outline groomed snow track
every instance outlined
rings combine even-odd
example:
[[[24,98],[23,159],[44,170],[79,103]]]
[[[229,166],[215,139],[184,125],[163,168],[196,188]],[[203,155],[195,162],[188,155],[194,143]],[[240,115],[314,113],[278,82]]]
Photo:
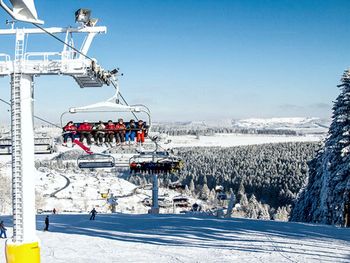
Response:
[[[338,228],[332,226],[243,219],[239,218],[227,219],[219,219],[212,217],[181,215],[157,215],[105,214],[98,214],[95,221],[89,221],[89,214],[61,214],[50,216],[50,232],[43,232],[45,214],[37,216],[38,235],[42,241],[42,260],[47,263],[60,262],[88,262],[92,261],[101,263],[108,262],[239,262],[345,262],[350,262],[350,229]],[[0,262],[4,259],[4,240],[0,240]],[[5,225],[10,226],[10,217],[0,217],[5,220]],[[9,237],[12,229],[9,229]]]

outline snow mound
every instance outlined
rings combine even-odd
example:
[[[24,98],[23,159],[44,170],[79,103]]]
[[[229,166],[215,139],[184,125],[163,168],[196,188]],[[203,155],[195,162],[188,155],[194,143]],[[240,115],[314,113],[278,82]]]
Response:
[[[68,151],[59,153],[58,155],[51,159],[54,160],[69,160],[76,159],[80,156],[81,156],[83,152],[80,150],[70,150]]]

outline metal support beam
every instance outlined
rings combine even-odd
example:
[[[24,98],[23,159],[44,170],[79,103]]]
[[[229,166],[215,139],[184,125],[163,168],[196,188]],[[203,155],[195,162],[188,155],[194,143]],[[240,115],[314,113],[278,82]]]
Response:
[[[158,176],[157,174],[153,174],[153,178],[152,199],[152,204],[151,213],[154,214],[158,214],[159,212],[158,195],[158,188],[159,190],[158,183]]]
[[[104,26],[99,26],[97,27],[86,27],[74,28],[70,27],[62,28],[58,27],[44,28],[47,32],[53,34],[64,33],[68,32],[69,33],[106,33],[108,29]],[[36,28],[25,28],[21,30],[26,34],[45,34],[45,33],[42,29]],[[15,35],[17,30],[18,29],[4,29],[0,30],[0,35]]]

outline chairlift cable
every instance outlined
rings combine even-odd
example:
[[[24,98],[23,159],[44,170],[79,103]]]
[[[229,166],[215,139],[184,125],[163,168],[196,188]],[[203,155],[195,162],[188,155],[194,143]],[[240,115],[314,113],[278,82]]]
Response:
[[[93,61],[93,59],[80,51],[71,45],[67,43],[53,34],[49,32],[44,28],[35,23],[32,23],[32,24],[40,29],[57,40],[65,45],[70,48],[77,52],[86,58],[92,61]]]
[[[34,119],[35,118],[48,124],[49,124],[58,128],[62,128],[61,127],[42,118],[34,115]],[[0,98],[0,101],[10,106],[12,105],[8,102]]]
[[[122,99],[126,106],[130,106],[129,105],[125,99],[122,95],[120,91],[118,91],[118,94]],[[134,112],[132,112],[133,115],[137,121],[139,120]],[[114,81],[111,81],[111,82],[115,89],[117,89],[116,85],[115,85]]]
[[[47,31],[46,29],[35,23],[32,23],[32,24],[40,29],[57,40],[65,45],[70,48],[77,52],[86,58],[92,61],[94,61],[93,59],[80,51],[71,45],[67,43],[53,34]],[[130,106],[129,105],[125,99],[122,95],[120,91],[118,93],[122,99],[126,106]],[[139,120],[135,113],[133,111],[132,113],[133,115],[137,121]],[[115,89],[116,87],[116,86],[114,82],[112,80],[111,82]]]

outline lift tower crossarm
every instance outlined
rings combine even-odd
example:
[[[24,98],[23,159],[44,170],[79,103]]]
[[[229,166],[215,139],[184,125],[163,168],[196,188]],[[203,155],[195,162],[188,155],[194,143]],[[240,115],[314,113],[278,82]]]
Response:
[[[105,84],[110,84],[113,74],[102,69],[95,60],[86,55],[94,38],[98,34],[108,32],[105,26],[98,27],[85,25],[74,28],[70,27],[61,27],[42,28],[37,25],[36,15],[33,0],[10,0],[14,7],[10,10],[13,18],[21,21],[34,23],[38,28],[28,28],[0,29],[0,35],[15,35],[15,53],[12,58],[6,54],[0,53],[0,77],[11,76],[11,121],[12,153],[12,192],[13,214],[13,239],[6,242],[6,253],[7,263],[40,263],[40,243],[36,234],[35,217],[35,187],[34,146],[33,111],[34,77],[42,75],[68,75],[73,77],[82,88],[89,87],[101,87]],[[48,34],[63,42],[64,48],[62,52],[26,52],[25,47],[26,37],[31,34]],[[71,33],[86,33],[86,38],[78,49],[71,45],[73,41]],[[66,40],[62,41],[53,34],[66,33]],[[4,7],[4,2],[0,0],[0,6]]]
[[[72,49],[66,42],[63,52],[28,52],[23,55],[23,59],[20,61],[21,73],[31,75],[55,75],[59,74],[72,76],[74,78],[81,88],[90,87],[101,87],[105,84],[109,76],[108,72],[104,71],[96,62],[86,56],[87,53],[94,38],[97,34],[106,33],[107,29],[105,26],[93,27],[84,26],[75,28],[71,27],[59,28],[60,27],[42,28],[25,28],[20,30],[24,36],[31,34],[54,34],[65,33],[69,35],[72,33],[86,33],[87,35],[79,50],[80,54],[77,56],[77,50]],[[8,60],[8,56],[0,55],[0,76],[9,76],[15,69],[13,62]],[[18,29],[0,29],[0,35],[17,35]]]
[[[52,34],[65,33],[67,32],[72,33],[106,33],[108,29],[104,26],[98,26],[96,27],[77,27],[79,28],[68,27],[62,28],[64,27],[56,27],[44,28],[47,32]],[[45,34],[46,32],[39,28],[23,28],[25,29],[20,29],[26,34]],[[0,35],[15,35],[17,30],[18,29],[1,29],[0,31]]]

